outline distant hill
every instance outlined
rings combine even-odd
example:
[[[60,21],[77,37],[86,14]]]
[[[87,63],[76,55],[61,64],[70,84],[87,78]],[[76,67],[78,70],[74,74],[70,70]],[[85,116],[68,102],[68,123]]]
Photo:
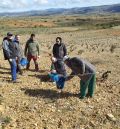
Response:
[[[96,14],[107,13],[120,13],[120,4],[115,4],[113,5],[107,5],[99,6],[85,7],[79,8],[81,7],[69,8],[71,9],[60,8],[56,9],[54,8],[43,10],[37,10],[36,12],[36,10],[24,12],[14,13],[16,12],[10,13],[0,13],[0,16],[6,16],[4,17],[9,16],[46,16],[50,15],[63,14],[69,15],[70,14],[91,14],[98,13]]]

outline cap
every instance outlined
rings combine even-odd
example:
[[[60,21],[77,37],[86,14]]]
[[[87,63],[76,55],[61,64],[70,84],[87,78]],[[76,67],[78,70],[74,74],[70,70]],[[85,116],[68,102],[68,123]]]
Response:
[[[9,33],[8,31],[7,36],[13,36],[13,35],[10,31]]]
[[[63,57],[63,61],[65,61],[70,58],[66,55],[66,56]]]

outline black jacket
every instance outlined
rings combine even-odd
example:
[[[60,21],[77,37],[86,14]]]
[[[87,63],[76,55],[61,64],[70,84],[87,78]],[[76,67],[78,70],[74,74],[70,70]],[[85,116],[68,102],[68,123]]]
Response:
[[[64,43],[59,44],[55,43],[57,44],[54,44],[53,49],[53,56],[58,59],[63,59],[64,56],[67,55],[67,51],[66,47]]]
[[[14,41],[9,40],[6,38],[3,39],[3,45],[2,43],[3,49],[4,59],[6,60],[11,59],[15,59],[17,56],[17,50],[14,43],[12,42]]]

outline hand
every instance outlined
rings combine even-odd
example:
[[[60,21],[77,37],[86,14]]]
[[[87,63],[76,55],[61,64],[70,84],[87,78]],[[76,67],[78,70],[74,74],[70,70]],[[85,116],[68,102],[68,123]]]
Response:
[[[51,58],[51,59],[53,63],[57,62],[57,59],[54,57]]]
[[[40,58],[40,56],[37,57]]]
[[[12,62],[12,59],[9,59],[10,62]]]
[[[18,57],[14,58],[17,60],[18,60]]]

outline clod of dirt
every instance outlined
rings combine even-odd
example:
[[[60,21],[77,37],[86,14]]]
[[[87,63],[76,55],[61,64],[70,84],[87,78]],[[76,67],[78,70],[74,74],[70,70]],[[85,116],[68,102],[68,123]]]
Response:
[[[107,80],[109,75],[111,72],[112,71],[107,71],[103,73],[101,79],[101,81],[106,81]]]
[[[116,118],[111,114],[107,114],[106,116],[109,120],[114,121],[116,121]]]

